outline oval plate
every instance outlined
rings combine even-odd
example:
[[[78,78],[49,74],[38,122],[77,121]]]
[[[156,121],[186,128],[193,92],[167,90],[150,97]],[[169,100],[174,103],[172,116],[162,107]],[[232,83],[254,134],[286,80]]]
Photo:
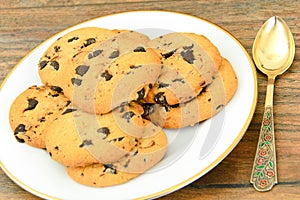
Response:
[[[183,187],[207,173],[226,157],[238,143],[243,136],[252,118],[255,109],[257,98],[257,79],[255,69],[251,59],[242,45],[228,32],[213,23],[203,19],[183,14],[163,11],[136,11],[116,14],[94,19],[69,28],[55,35],[38,46],[20,61],[5,80],[2,85],[0,92],[0,108],[1,112],[0,119],[0,164],[5,173],[15,182],[26,190],[40,197],[48,199],[95,199],[100,198],[121,199],[137,199],[154,198],[165,195]],[[112,29],[129,29],[145,33],[151,38],[159,36],[172,31],[181,32],[192,32],[205,35],[217,46],[223,56],[230,61],[238,77],[239,82],[237,91],[234,97],[224,109],[214,117],[198,125],[176,130],[166,130],[169,146],[167,153],[164,159],[153,168],[142,175],[125,184],[103,188],[94,188],[78,184],[69,178],[63,166],[52,160],[45,151],[31,147],[25,144],[21,144],[16,141],[10,128],[8,116],[11,103],[22,91],[34,84],[41,85],[37,70],[38,60],[51,43],[59,37],[72,30],[89,26],[94,26]]]

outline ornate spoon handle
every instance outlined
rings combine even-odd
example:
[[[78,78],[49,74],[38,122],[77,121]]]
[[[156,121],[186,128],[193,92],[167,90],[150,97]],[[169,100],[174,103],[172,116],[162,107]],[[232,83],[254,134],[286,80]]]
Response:
[[[268,86],[267,90],[266,101],[263,119],[262,123],[255,157],[250,181],[253,185],[256,190],[261,191],[267,191],[271,189],[277,182],[276,152],[275,145],[274,125],[273,116],[273,94],[275,77],[269,77],[268,82]]]

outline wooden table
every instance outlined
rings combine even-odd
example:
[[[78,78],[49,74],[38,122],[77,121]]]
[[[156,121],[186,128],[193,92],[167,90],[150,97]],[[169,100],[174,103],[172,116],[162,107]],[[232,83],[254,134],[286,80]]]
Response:
[[[253,1],[237,1],[233,0],[219,1],[212,1],[202,0],[196,1],[186,0],[182,1],[154,0],[149,1],[137,0],[113,0],[109,1],[91,0],[87,1],[81,0],[64,0],[60,1],[48,0],[6,1],[2,0],[0,4],[0,84],[18,61],[37,45],[52,35],[68,27],[92,18],[114,13],[133,10],[167,10],[181,12],[205,18],[216,23],[233,34],[244,46],[250,55],[253,41],[258,30],[265,20],[274,15],[281,16],[287,23],[293,33],[296,43],[296,55],[292,67],[283,75],[278,78],[275,86],[274,108],[279,184],[269,192],[261,193],[255,191],[249,182],[263,111],[263,107],[266,89],[266,77],[258,71],[258,100],[253,119],[243,138],[234,150],[216,167],[203,177],[175,192],[160,198],[165,200],[172,199],[300,199],[300,172],[299,168],[300,160],[300,65],[300,6],[299,1],[286,0],[274,1],[267,0]],[[10,180],[0,168],[0,199],[40,199],[22,189]]]

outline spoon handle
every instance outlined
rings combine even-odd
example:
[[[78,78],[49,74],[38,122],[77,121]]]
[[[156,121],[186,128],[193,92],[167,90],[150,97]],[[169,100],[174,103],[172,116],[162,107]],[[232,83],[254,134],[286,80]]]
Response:
[[[253,166],[252,173],[250,181],[254,187],[258,191],[266,191],[271,190],[274,185],[277,184],[277,170],[276,161],[275,138],[274,132],[273,109],[273,97],[274,85],[275,77],[269,77],[268,80],[267,92],[263,119],[259,136],[257,148]]]

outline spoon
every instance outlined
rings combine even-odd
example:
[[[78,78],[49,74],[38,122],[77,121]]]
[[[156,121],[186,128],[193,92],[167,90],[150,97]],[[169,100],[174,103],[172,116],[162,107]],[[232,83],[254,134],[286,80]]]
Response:
[[[295,53],[295,43],[291,32],[284,20],[277,16],[273,16],[264,23],[257,34],[253,44],[252,52],[254,61],[259,70],[268,76],[267,90],[266,95],[264,113],[255,157],[250,181],[256,190],[261,191],[266,191],[271,190],[274,185],[278,183],[277,176],[275,141],[274,131],[273,110],[273,99],[274,85],[276,76],[282,74],[289,68],[293,61]]]

